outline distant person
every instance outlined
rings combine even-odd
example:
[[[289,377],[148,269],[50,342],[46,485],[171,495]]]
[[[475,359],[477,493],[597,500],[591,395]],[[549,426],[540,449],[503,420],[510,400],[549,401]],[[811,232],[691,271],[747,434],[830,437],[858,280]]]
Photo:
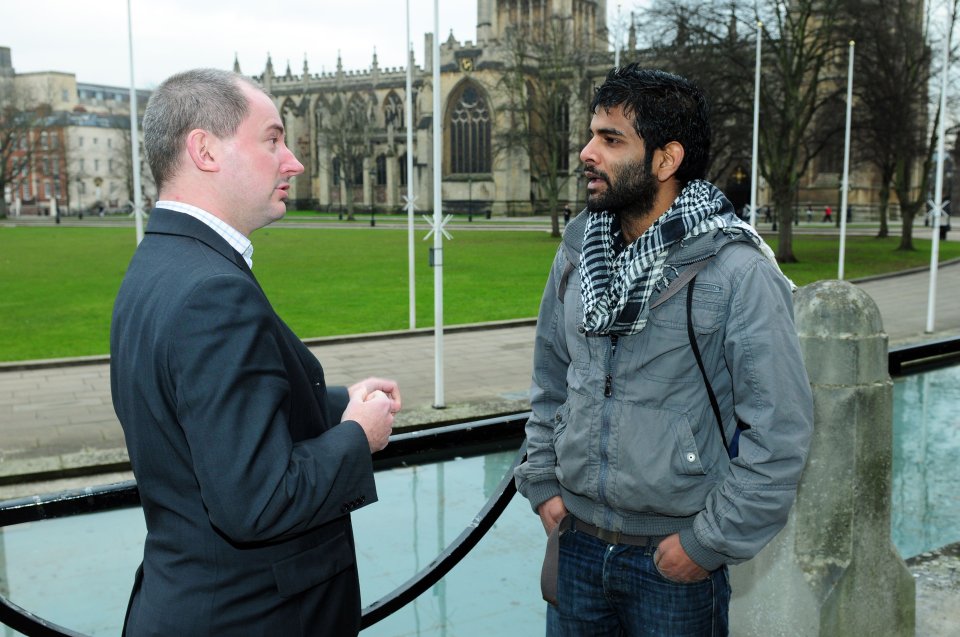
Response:
[[[947,238],[947,232],[951,229],[950,222],[950,216],[949,211],[945,210],[940,218],[939,231],[939,239],[944,242]]]
[[[564,223],[565,227],[569,223],[571,216],[571,210],[569,204],[566,204],[563,209],[563,213]]]
[[[327,386],[321,365],[274,311],[252,272],[252,232],[284,216],[290,180],[304,169],[285,144],[283,123],[269,95],[239,74],[201,68],[171,76],[152,94],[143,117],[144,143],[159,195],[144,236],[131,261],[115,303],[111,331],[111,387],[115,409],[122,425],[148,528],[142,564],[137,572],[124,624],[127,636],[357,635],[360,619],[360,595],[350,512],[377,500],[371,453],[386,446],[401,398],[395,381],[370,378],[348,388]]]
[[[813,212],[811,205],[808,204],[806,207],[806,219],[808,223],[812,222]]]
[[[806,458],[812,429],[813,403],[793,320],[791,285],[753,227],[738,218],[730,201],[704,178],[709,161],[710,130],[707,101],[698,88],[681,77],[632,65],[613,69],[592,99],[591,138],[580,154],[587,183],[587,210],[571,222],[553,262],[540,306],[534,349],[531,415],[526,425],[528,459],[515,470],[516,483],[549,535],[543,580],[550,634],[565,637],[661,635],[727,635],[730,592],[727,566],[752,558],[785,524]]]
[[[830,222],[832,219],[832,211],[830,206],[826,204],[824,211],[824,215],[822,221],[823,222]]]

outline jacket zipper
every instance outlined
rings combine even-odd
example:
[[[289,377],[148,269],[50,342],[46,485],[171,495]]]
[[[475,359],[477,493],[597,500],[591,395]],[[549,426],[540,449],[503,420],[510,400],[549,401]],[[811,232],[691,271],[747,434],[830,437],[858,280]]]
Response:
[[[611,347],[610,364],[605,378],[604,397],[612,397],[612,384],[613,380],[612,371],[612,365],[616,352],[618,340],[618,335],[612,334],[610,338],[611,340]]]
[[[610,412],[612,401],[604,401],[601,416],[600,459],[600,473],[598,481],[598,496],[602,502],[607,503],[605,488],[609,465],[608,454],[608,444],[610,429]],[[604,396],[608,398],[612,396],[613,369],[619,335],[613,334],[610,337],[610,354],[607,366],[607,372],[605,376]]]

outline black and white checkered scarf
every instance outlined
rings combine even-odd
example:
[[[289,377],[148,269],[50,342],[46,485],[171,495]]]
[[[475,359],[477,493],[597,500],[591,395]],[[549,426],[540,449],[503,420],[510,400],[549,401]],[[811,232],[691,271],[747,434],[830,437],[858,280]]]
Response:
[[[622,239],[618,216],[609,212],[591,213],[586,226],[579,268],[585,327],[587,331],[599,334],[636,334],[646,326],[649,310],[649,300],[654,291],[668,283],[664,275],[664,266],[670,246],[686,237],[694,237],[717,229],[736,228],[747,234],[767,257],[776,263],[773,253],[752,226],[736,217],[722,193],[710,183],[702,180],[694,180],[687,184],[667,212],[662,215],[635,241],[617,254],[614,243]],[[722,214],[725,207],[731,211]]]

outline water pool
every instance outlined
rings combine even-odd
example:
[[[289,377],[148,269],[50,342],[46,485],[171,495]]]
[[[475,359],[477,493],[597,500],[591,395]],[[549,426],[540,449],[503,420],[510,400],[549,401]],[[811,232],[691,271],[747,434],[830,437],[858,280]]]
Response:
[[[134,572],[140,560],[145,527],[139,508],[23,524],[0,530],[0,591],[12,601],[49,620],[91,636],[118,635]],[[515,458],[509,451],[415,467],[401,467],[377,473],[380,501],[353,514],[364,605],[370,604],[409,579],[430,561],[471,522]],[[545,606],[539,595],[539,571],[544,541],[543,530],[524,499],[516,496],[491,531],[453,571],[416,601],[362,633],[372,637],[425,637],[507,635],[535,635],[543,633]],[[960,409],[960,368],[950,368],[896,379],[894,387],[894,435],[891,537],[903,557],[910,557],[960,540]],[[0,625],[0,637],[19,634]]]

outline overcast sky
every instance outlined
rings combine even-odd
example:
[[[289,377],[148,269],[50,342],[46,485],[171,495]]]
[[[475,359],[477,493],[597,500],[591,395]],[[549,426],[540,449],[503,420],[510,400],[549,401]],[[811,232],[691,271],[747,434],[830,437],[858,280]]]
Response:
[[[175,71],[204,66],[232,69],[235,53],[245,75],[261,74],[269,51],[277,74],[284,74],[288,59],[293,73],[300,74],[305,53],[312,73],[335,70],[338,49],[346,70],[369,69],[375,47],[381,68],[403,66],[406,31],[406,0],[292,0],[277,3],[266,0],[130,0],[133,26],[135,82],[138,88],[152,88]],[[0,46],[11,47],[13,65],[17,73],[54,70],[74,73],[79,82],[124,86],[129,85],[127,0],[0,0]],[[440,0],[440,32],[444,41],[452,31],[460,42],[476,39],[476,0]],[[424,33],[433,31],[433,0],[411,0],[411,35],[417,65],[424,64]],[[610,14],[616,14],[616,2],[608,2]]]

